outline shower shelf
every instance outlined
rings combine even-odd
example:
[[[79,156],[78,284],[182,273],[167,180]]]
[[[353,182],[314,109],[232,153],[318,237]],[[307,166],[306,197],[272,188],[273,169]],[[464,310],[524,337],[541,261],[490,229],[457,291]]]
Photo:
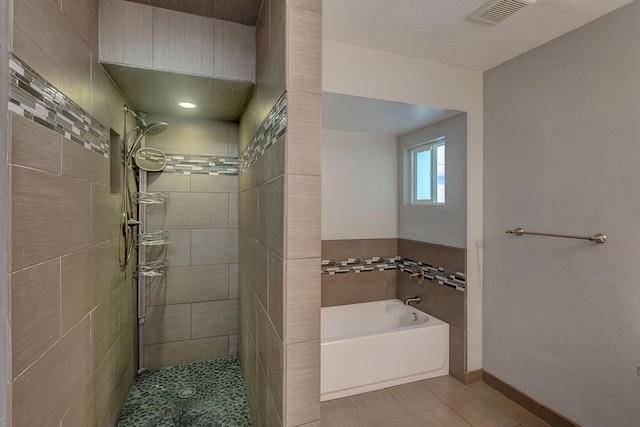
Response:
[[[136,274],[137,276],[152,277],[156,277],[161,276],[165,274],[168,268],[166,261],[162,260],[163,261],[156,261],[139,264],[137,265]]]
[[[168,232],[163,230],[155,230],[157,231],[152,231],[138,235],[138,244],[144,246],[161,246],[166,245],[172,243],[169,239]]]
[[[168,197],[168,193],[164,192],[136,192],[136,201],[140,204],[152,205],[153,204],[166,204]]]

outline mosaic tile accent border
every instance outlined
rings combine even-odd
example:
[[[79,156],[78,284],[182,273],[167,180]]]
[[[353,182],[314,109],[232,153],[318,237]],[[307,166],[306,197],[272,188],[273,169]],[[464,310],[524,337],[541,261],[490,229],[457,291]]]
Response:
[[[163,172],[172,173],[178,173],[188,175],[196,174],[209,175],[224,175],[237,176],[239,172],[239,159],[235,157],[206,156],[198,155],[167,154],[166,155],[166,166]]]
[[[359,258],[352,258],[337,260],[322,260],[321,265],[322,275],[332,275],[344,273],[358,273],[372,271],[381,271],[398,269],[398,262],[402,259],[396,256],[394,257],[373,257],[365,259]]]
[[[266,151],[272,145],[286,132],[287,126],[287,93],[285,91],[276,102],[262,123],[249,146],[243,151],[240,157],[240,173],[242,173],[263,155]]]
[[[417,266],[423,269],[425,280],[436,281],[440,284],[446,286],[453,288],[459,291],[465,291],[466,285],[466,277],[465,273],[448,270],[425,263],[404,258],[398,263],[399,270],[409,273],[412,273],[412,267]]]
[[[425,276],[425,280],[435,281],[442,285],[450,287],[460,291],[464,291],[466,287],[466,277],[464,273],[448,270],[425,263],[396,256],[394,257],[373,257],[364,259],[358,258],[352,258],[336,260],[321,260],[321,275],[330,275],[369,272],[373,271],[398,270],[410,273],[415,265],[423,269]]]
[[[104,157],[109,159],[109,130],[103,126],[88,113],[12,53],[9,62],[9,80],[10,86],[8,106],[9,110],[54,131],[68,139]]]

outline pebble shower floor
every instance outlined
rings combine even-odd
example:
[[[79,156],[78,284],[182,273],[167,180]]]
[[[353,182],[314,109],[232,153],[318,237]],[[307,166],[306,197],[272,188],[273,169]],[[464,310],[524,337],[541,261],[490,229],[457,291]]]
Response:
[[[118,427],[251,427],[249,411],[239,366],[238,359],[234,357],[142,372],[138,378],[128,397],[121,415],[117,422]]]

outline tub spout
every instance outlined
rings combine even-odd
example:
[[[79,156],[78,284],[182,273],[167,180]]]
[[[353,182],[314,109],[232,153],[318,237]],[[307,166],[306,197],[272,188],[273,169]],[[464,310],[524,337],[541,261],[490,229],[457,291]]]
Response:
[[[412,302],[419,303],[421,302],[421,298],[417,296],[413,296],[415,297],[407,297],[404,302],[405,305],[410,305]]]

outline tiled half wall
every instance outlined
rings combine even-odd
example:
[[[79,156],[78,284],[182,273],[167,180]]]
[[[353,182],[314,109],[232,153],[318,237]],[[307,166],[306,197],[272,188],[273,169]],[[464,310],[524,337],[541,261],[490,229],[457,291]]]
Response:
[[[465,325],[464,319],[466,258],[466,249],[457,248],[403,239],[359,239],[322,241],[322,306],[349,304],[395,298],[403,300],[408,297],[419,296],[422,301],[415,307],[450,324],[450,374],[461,381],[465,382],[465,347],[464,343]],[[426,281],[419,285],[409,282],[409,271],[413,265],[419,265],[425,272]]]

